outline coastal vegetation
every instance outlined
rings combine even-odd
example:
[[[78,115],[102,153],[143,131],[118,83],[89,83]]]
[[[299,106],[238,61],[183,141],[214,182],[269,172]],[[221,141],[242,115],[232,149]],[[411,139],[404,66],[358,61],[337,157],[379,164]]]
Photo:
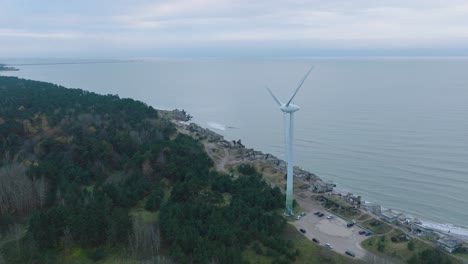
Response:
[[[361,225],[362,226],[368,230],[372,231],[373,233],[378,235],[381,234],[385,234],[391,231],[393,228],[392,226],[381,220],[373,219],[375,218],[371,218],[367,220],[360,223]]]
[[[362,242],[362,246],[369,251],[383,254],[400,261],[411,264],[452,263],[459,263],[459,260],[453,258],[439,249],[435,249],[419,239],[406,236],[401,230],[395,229],[383,235],[374,235]]]
[[[122,99],[115,95],[100,95],[78,89],[69,89],[48,83],[20,79],[12,77],[0,77],[0,263],[128,263],[143,261],[158,263],[256,263],[255,258],[264,258],[273,263],[309,263],[312,258],[325,261],[315,263],[347,263],[342,256],[316,246],[288,226],[280,212],[285,198],[278,187],[272,188],[254,168],[248,165],[239,166],[236,175],[221,174],[213,169],[213,163],[198,140],[177,132],[170,120],[161,117],[160,112],[145,104],[131,99]]]

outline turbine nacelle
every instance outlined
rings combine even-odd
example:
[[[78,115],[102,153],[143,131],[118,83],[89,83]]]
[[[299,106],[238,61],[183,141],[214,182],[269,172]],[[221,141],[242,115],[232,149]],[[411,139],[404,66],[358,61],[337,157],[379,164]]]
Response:
[[[285,113],[292,113],[298,111],[300,108],[296,105],[291,103],[288,105],[284,104],[280,106],[281,111],[283,111]]]

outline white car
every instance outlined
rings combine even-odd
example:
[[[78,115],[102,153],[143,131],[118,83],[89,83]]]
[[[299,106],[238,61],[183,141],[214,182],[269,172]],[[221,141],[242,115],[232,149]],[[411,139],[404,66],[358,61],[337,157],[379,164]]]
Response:
[[[325,243],[325,247],[330,248],[328,249],[333,249],[333,246],[329,243]]]
[[[327,219],[332,219],[333,217],[333,215],[329,215],[328,217],[327,215]]]
[[[300,214],[299,216],[296,217],[296,220],[300,220],[301,218]]]

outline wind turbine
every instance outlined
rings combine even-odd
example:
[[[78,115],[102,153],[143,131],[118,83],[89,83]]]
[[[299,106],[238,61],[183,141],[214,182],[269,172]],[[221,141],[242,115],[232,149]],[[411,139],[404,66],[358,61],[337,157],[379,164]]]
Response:
[[[273,93],[268,87],[266,87],[268,91],[273,98],[280,107],[280,109],[283,113],[284,122],[285,144],[287,160],[287,179],[286,198],[286,202],[285,215],[289,216],[293,215],[293,157],[293,138],[294,116],[294,112],[298,111],[299,107],[292,102],[295,96],[314,67],[311,67],[306,74],[302,79],[294,92],[286,103],[282,103]],[[287,116],[289,113],[289,125],[288,127]]]

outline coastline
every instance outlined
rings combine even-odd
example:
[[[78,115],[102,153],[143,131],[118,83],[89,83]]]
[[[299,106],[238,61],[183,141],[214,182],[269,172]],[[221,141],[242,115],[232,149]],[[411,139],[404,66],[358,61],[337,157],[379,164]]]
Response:
[[[0,62],[0,72],[3,71],[19,71],[19,69],[17,68],[12,67],[8,66],[4,65],[6,64],[1,64]]]
[[[365,78],[364,87],[350,86],[350,94],[358,94],[370,87],[383,88],[372,95],[372,102],[380,103],[374,107],[364,98],[355,98],[358,106],[323,90],[325,97],[301,110],[301,121],[295,134],[295,159],[297,164],[325,179],[330,179],[338,183],[338,188],[349,191],[387,207],[401,209],[409,214],[422,219],[426,217],[437,223],[451,223],[468,229],[468,213],[464,202],[468,186],[466,161],[462,158],[467,155],[468,145],[463,135],[468,128],[463,120],[463,114],[467,109],[461,98],[466,98],[465,93],[449,93],[457,98],[444,98],[441,107],[415,103],[411,93],[405,101],[404,108],[393,109],[379,104],[388,100],[373,96],[387,93],[387,89],[381,86],[372,78]],[[263,97],[269,94],[257,84],[253,90],[249,88],[253,80],[262,81],[269,78],[258,77],[265,65],[251,60],[233,63],[228,61],[210,62],[195,60],[189,63],[185,61],[163,61],[116,65],[46,66],[15,66],[17,61],[4,59],[1,63],[21,68],[20,72],[0,72],[0,75],[13,76],[50,82],[70,87],[82,88],[102,94],[114,94],[143,101],[153,107],[168,110],[184,108],[196,117],[191,121],[222,135],[228,140],[239,139],[247,146],[284,159],[281,117],[270,113],[271,102]],[[221,89],[207,77],[198,85],[196,75],[190,74],[187,78],[191,85],[181,82],[173,82],[179,67],[195,72],[199,69],[206,73],[225,66],[233,67],[233,74],[246,77],[229,83],[230,74],[220,75],[227,85]],[[328,66],[333,72],[352,65],[360,72],[375,72],[368,66],[383,67],[390,66],[387,62],[379,60],[368,64],[355,61],[350,64],[344,60],[339,60]],[[231,111],[240,104],[254,105],[255,101],[261,102],[261,110],[253,115],[247,111]],[[275,62],[271,64],[281,66],[285,73],[294,75],[296,62]],[[331,83],[320,76],[317,86],[328,85],[337,91],[343,87],[341,79]],[[174,65],[166,71],[149,73],[153,67],[162,69],[168,65]],[[402,85],[397,92],[407,89],[405,79],[396,78]],[[381,114],[388,114],[397,123],[386,122]],[[450,61],[450,68],[443,69],[444,75],[449,73],[457,63]],[[459,76],[452,81],[458,83],[468,81],[467,77]],[[336,99],[339,104],[333,107],[322,102]],[[392,66],[405,67],[413,61],[403,61]],[[440,85],[430,83],[426,86],[437,92]],[[115,67],[123,69],[122,74],[114,76]],[[413,125],[423,121],[429,127]],[[452,79],[443,79],[444,83],[450,84]],[[320,92],[314,88],[306,93]],[[272,77],[282,72],[274,70]],[[428,97],[438,101],[433,93]],[[213,127],[214,123],[219,124],[219,130]],[[68,61],[48,59],[46,61]],[[245,97],[251,91],[253,96]],[[90,78],[80,78],[83,74]],[[75,66],[81,73],[74,71]]]
[[[281,187],[281,175],[286,173],[286,162],[274,155],[257,150],[248,148],[241,144],[241,140],[235,141],[224,140],[224,136],[213,131],[208,128],[204,128],[197,124],[189,122],[192,117],[185,112],[176,109],[171,111],[164,111],[167,118],[173,121],[180,132],[190,135],[203,141],[208,154],[218,163],[221,161],[222,165],[216,168],[227,173],[234,164],[247,162],[252,164],[263,172],[266,179],[270,184]],[[395,226],[409,228],[414,224],[420,225],[426,229],[432,231],[439,237],[444,237],[449,236],[463,241],[468,244],[468,229],[448,223],[438,223],[422,217],[418,219],[410,214],[401,209],[386,208],[379,204],[367,201],[363,201],[363,203],[370,203],[380,208],[377,213],[371,211],[362,207],[358,208],[363,212],[370,214],[376,219],[382,220],[382,213],[389,213],[397,215],[398,222],[389,224]],[[314,192],[314,184],[318,182],[330,183],[334,185],[331,191],[325,192],[330,195],[342,197],[358,197],[349,192],[340,190],[335,184],[297,166],[294,166],[294,178],[302,180],[296,180],[294,184],[294,189],[307,189],[316,195],[322,194],[319,192]],[[230,151],[232,157],[225,160],[220,156],[228,154]]]

